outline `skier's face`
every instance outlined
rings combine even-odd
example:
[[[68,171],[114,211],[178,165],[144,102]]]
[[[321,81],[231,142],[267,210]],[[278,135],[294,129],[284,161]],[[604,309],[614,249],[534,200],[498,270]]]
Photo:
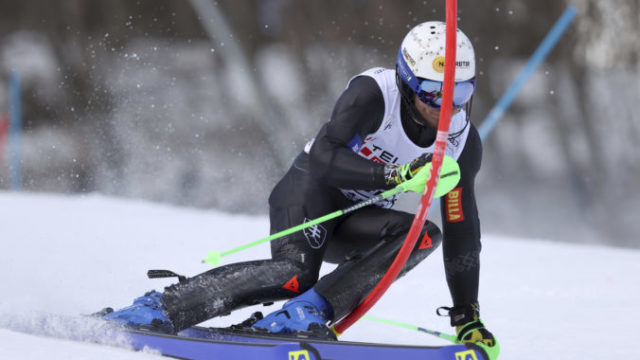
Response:
[[[417,94],[414,94],[414,103],[416,108],[420,114],[426,121],[428,125],[437,128],[439,120],[440,113],[440,109],[436,109],[431,107],[419,100]],[[452,116],[458,113],[461,109],[453,108],[452,111]]]

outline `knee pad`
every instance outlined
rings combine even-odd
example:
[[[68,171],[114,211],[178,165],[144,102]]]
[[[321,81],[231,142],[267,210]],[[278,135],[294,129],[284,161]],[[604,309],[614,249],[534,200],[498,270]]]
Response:
[[[376,246],[362,254],[341,264],[336,270],[322,278],[315,287],[316,291],[326,299],[331,304],[337,319],[349,313],[367,293],[369,293],[386,272],[402,246],[406,237],[406,233],[396,233],[394,237],[389,237],[379,242]],[[399,275],[401,277],[432,253],[442,241],[442,235],[439,229],[435,224],[428,222],[421,233],[411,254]]]
[[[319,269],[314,269],[305,264],[295,261],[289,261],[290,271],[292,275],[284,282],[283,288],[291,291],[296,294],[301,294],[315,285],[319,277]]]
[[[442,233],[438,227],[431,222],[426,222],[419,236],[411,254],[399,276],[403,276],[407,272],[413,268],[433,252],[442,242]],[[396,252],[400,249],[404,240],[406,235],[404,235],[399,238],[398,245]]]

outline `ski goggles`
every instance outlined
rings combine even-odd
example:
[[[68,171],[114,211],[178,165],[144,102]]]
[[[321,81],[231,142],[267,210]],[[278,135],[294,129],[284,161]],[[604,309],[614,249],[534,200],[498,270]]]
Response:
[[[397,59],[397,73],[402,78],[403,82],[409,86],[413,92],[417,94],[420,101],[436,109],[440,109],[442,100],[443,90],[443,82],[419,78],[415,76],[407,64],[400,49]],[[453,107],[460,109],[469,101],[475,90],[475,78],[456,83],[454,87],[453,101]]]
[[[413,91],[417,93],[419,99],[424,103],[434,108],[438,109],[441,107],[443,91],[443,82],[430,80],[418,79],[420,81],[418,89]],[[454,87],[453,100],[453,106],[458,109],[463,107],[470,99],[474,92],[475,88],[475,78],[465,81],[456,83]]]

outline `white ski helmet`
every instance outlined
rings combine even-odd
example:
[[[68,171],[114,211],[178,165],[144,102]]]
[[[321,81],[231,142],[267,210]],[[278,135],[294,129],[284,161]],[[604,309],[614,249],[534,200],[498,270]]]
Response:
[[[420,24],[411,29],[404,39],[400,47],[397,64],[400,69],[401,56],[403,58],[409,69],[415,77],[431,80],[440,81],[444,81],[444,71],[445,49],[446,38],[445,34],[446,26],[444,22],[436,21],[428,21]],[[475,77],[475,56],[472,44],[468,37],[461,30],[457,29],[457,38],[455,82],[459,82],[469,80]]]

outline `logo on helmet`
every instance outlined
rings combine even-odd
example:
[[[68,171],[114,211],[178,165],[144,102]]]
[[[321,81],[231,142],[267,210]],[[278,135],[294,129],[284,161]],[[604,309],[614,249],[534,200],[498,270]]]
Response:
[[[410,64],[410,66],[415,66],[416,62],[415,61],[410,55],[407,51],[405,47],[404,49],[403,47],[402,52],[406,62]]]
[[[445,72],[444,71],[445,62],[445,58],[441,56],[439,56],[434,59],[433,64],[433,68],[436,72],[441,73]],[[465,69],[466,69],[470,68],[471,64],[471,62],[467,60],[463,60],[465,61],[456,61],[456,68]]]
[[[443,56],[437,56],[433,61],[432,65],[434,70],[438,73],[444,73],[445,59]]]
[[[456,67],[459,68],[469,68],[471,66],[471,62],[467,60],[468,61],[456,61]]]

